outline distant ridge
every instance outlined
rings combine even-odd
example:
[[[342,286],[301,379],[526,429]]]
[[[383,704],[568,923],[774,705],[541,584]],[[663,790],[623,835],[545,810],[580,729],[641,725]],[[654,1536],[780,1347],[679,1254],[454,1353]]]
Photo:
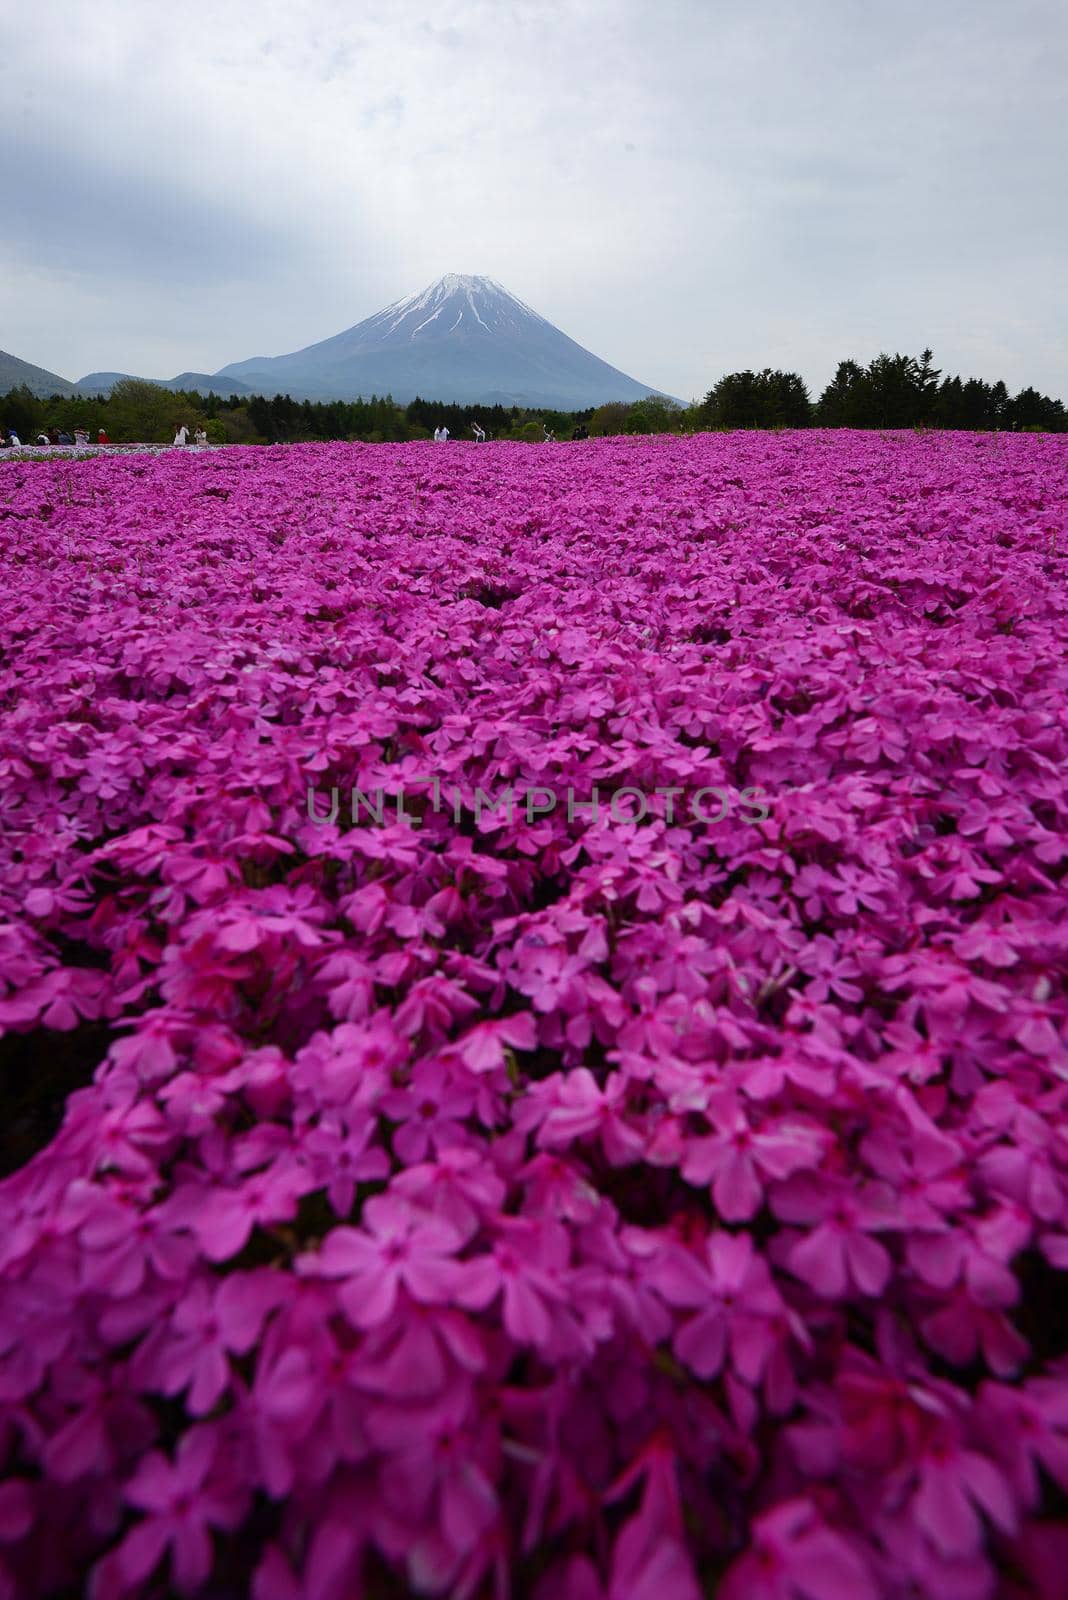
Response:
[[[65,397],[109,394],[116,383],[129,379],[134,375],[112,371],[93,372],[73,382],[45,369],[38,367],[4,351],[0,351],[0,394],[25,385],[38,398],[48,398],[57,394]],[[248,395],[254,391],[238,380],[194,372],[184,372],[169,380],[151,379],[143,380],[172,391],[194,391],[206,394],[213,392],[229,398],[229,394]]]
[[[231,394],[246,395],[254,392],[239,381],[228,378],[222,379],[205,373],[185,372],[171,379],[139,379],[171,391],[193,391],[206,394],[213,392],[227,397]],[[102,371],[89,374],[79,379],[74,387],[78,393],[85,395],[108,394],[116,383],[134,378],[132,374]]]
[[[75,385],[56,374],[27,362],[4,351],[0,351],[0,393],[5,393],[14,388],[25,386],[37,397],[47,398],[55,394],[70,396],[74,391]]]
[[[632,378],[586,350],[490,277],[448,273],[420,293],[403,298],[340,334],[284,356],[253,358],[221,368],[214,381],[235,377],[253,390],[267,395],[285,391],[295,398],[346,399],[389,394],[402,405],[416,398],[467,403],[579,409],[615,400],[635,401],[660,392]]]

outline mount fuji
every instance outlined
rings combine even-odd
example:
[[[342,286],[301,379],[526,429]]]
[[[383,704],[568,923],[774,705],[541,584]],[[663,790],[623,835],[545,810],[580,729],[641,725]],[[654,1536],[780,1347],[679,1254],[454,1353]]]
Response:
[[[401,299],[342,333],[288,355],[254,358],[221,368],[215,379],[238,378],[247,388],[266,394],[288,391],[294,398],[343,399],[389,394],[402,405],[416,398],[467,403],[579,409],[615,400],[636,400],[658,393],[591,354],[490,277],[449,273],[418,294]]]

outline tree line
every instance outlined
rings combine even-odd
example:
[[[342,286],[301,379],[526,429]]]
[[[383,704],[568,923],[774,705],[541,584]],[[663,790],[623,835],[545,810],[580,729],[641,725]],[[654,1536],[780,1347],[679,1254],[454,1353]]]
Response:
[[[1068,415],[1062,402],[1028,387],[1011,397],[1004,383],[945,376],[932,366],[932,351],[926,348],[919,357],[881,353],[865,367],[850,359],[839,362],[834,378],[814,403],[800,375],[769,369],[731,373],[720,379],[696,410],[709,427],[730,428],[820,427],[872,429],[1033,430],[1060,432],[1068,430]]]
[[[389,396],[315,402],[277,393],[274,397],[203,394],[196,391],[173,391],[142,379],[118,381],[109,394],[37,397],[25,385],[0,396],[0,428],[14,430],[25,444],[50,431],[70,433],[84,427],[94,442],[101,428],[112,442],[171,443],[179,426],[203,427],[211,443],[266,443],[339,440],[390,442],[431,438],[435,429],[446,425],[454,438],[473,438],[473,424],[478,421],[490,438],[542,440],[546,429],[565,439],[577,426],[594,424],[594,408],[574,412],[455,404],[416,399],[403,408]],[[594,426],[605,432],[619,431],[614,407]]]
[[[853,360],[841,361],[831,382],[814,402],[800,375],[768,368],[727,373],[696,404],[684,407],[660,396],[575,411],[468,405],[416,399],[403,408],[388,395],[348,401],[299,401],[286,394],[247,397],[171,391],[140,379],[122,380],[108,395],[38,398],[23,386],[0,397],[0,424],[28,443],[42,433],[86,428],[93,440],[102,427],[112,442],[169,443],[179,425],[204,429],[211,443],[266,443],[338,440],[390,442],[430,438],[436,428],[447,426],[453,438],[471,439],[476,421],[491,438],[541,442],[547,430],[561,441],[584,429],[590,436],[762,428],[839,427],[865,429],[943,428],[947,429],[1067,431],[1068,419],[1063,403],[1028,387],[1011,397],[1004,383],[942,375],[925,349],[920,356],[879,354],[866,367]]]

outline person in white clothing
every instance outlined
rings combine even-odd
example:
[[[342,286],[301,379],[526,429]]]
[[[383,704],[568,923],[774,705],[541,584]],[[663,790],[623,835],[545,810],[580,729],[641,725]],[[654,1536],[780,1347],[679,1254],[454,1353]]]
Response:
[[[485,430],[476,422],[472,422],[472,428],[476,443],[484,442],[486,437]]]
[[[206,446],[208,437],[204,428],[198,427],[195,432],[194,437],[195,445],[199,448]]]
[[[433,442],[437,443],[441,442],[441,432],[440,428],[436,427],[433,436]]]
[[[21,448],[21,441],[15,430],[10,430],[9,435],[9,439],[11,447],[16,448]]]
[[[449,429],[443,425],[440,430],[440,442],[447,442],[450,436]]]
[[[188,438],[188,430],[187,426],[183,424],[177,429],[174,441],[174,446],[186,446]]]

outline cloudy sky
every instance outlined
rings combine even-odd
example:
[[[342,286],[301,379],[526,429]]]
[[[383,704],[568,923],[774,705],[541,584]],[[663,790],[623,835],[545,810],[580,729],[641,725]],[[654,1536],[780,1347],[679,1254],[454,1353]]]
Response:
[[[291,350],[333,334],[448,271],[490,274],[591,350],[645,382],[690,399],[731,368],[771,364],[798,369],[818,391],[843,355],[933,346],[938,366],[1068,396],[1064,84],[1068,79],[1068,6],[1057,0],[905,0],[880,8],[864,0],[515,0],[240,0],[169,7],[130,0],[2,0],[0,25],[0,347],[71,378],[102,368],[163,376]]]

